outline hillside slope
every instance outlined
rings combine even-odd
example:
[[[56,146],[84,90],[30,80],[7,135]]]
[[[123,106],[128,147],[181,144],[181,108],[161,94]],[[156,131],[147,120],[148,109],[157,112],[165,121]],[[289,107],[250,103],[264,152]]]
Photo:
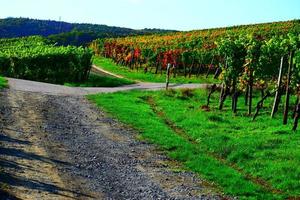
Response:
[[[0,19],[0,38],[10,38],[37,35],[48,37],[58,43],[64,45],[83,45],[97,38],[112,37],[116,37],[132,35],[138,35],[156,33],[162,33],[171,32],[170,30],[152,29],[147,29],[137,30],[126,28],[112,26],[91,24],[83,24],[62,22],[50,20],[39,20],[24,18],[7,18],[5,19]]]

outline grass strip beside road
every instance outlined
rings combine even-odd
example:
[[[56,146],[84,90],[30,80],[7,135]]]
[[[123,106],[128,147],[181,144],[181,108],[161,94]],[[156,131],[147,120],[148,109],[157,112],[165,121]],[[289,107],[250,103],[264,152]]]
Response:
[[[91,73],[87,81],[79,83],[65,83],[64,85],[72,87],[118,87],[120,86],[133,84],[136,82],[127,79],[115,78],[115,77],[99,75],[94,73]]]
[[[201,106],[206,103],[207,92],[203,90],[195,90],[190,97],[180,90],[171,90],[167,92],[159,91],[154,92],[148,91],[140,91],[122,92],[110,94],[90,95],[88,98],[120,120],[134,127],[140,132],[142,137],[162,148],[172,158],[182,162],[187,168],[219,186],[226,194],[239,197],[243,199],[282,199],[290,197],[299,197],[300,191],[299,173],[300,153],[300,136],[290,131],[291,127],[291,119],[288,126],[281,125],[281,116],[276,116],[274,120],[269,118],[269,113],[272,102],[271,98],[266,101],[265,106],[257,120],[252,122],[250,117],[246,115],[247,111],[241,99],[239,103],[239,110],[237,115],[233,115],[230,109],[230,101],[225,103],[225,110],[217,111],[218,97],[217,93],[212,96],[210,111],[202,110]],[[253,103],[255,103],[260,99],[256,96]]]
[[[0,76],[0,88],[8,87],[8,82],[5,78]]]

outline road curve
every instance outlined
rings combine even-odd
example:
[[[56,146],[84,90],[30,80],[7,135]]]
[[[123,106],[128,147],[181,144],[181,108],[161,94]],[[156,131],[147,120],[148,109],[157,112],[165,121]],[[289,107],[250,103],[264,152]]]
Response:
[[[90,94],[103,93],[109,93],[121,91],[132,90],[160,90],[165,88],[165,83],[140,83],[129,85],[117,87],[71,87],[65,86],[46,83],[26,80],[10,78],[7,78],[9,82],[10,89],[18,91],[35,92],[44,94],[59,95],[68,95],[81,96]],[[190,89],[199,88],[206,88],[211,84],[169,84],[169,88],[177,89],[182,88],[192,88]]]

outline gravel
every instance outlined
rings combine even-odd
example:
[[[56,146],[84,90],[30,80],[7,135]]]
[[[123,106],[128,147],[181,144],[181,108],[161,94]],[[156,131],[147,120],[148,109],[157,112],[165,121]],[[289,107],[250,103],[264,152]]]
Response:
[[[42,170],[35,170],[35,183],[39,183],[38,187],[32,188],[33,183],[28,181],[33,170],[27,171],[22,167],[15,166],[13,170],[7,166],[1,165],[3,172],[9,174],[9,177],[20,176],[24,184],[15,184],[19,179],[13,183],[12,194],[19,198],[23,192],[26,197],[36,195],[41,199],[54,199],[50,196],[61,194],[60,199],[99,199],[224,199],[216,189],[193,173],[182,170],[179,163],[169,159],[153,145],[136,139],[138,135],[136,131],[109,117],[103,112],[90,103],[82,95],[87,92],[80,93],[81,89],[71,91],[62,90],[62,86],[35,85],[35,83],[21,80],[9,79],[10,88],[0,92],[0,136],[10,140],[1,140],[1,147],[35,151],[39,148],[44,157],[38,157],[33,154],[26,154],[26,166],[40,166],[40,168],[52,169],[47,173]],[[18,155],[10,155],[0,152],[0,159],[5,159],[12,163],[18,163]],[[59,180],[50,177],[56,175],[63,182],[58,185]],[[34,193],[37,189],[39,194]]]
[[[14,90],[21,91],[33,92],[38,93],[54,95],[70,95],[81,96],[89,94],[102,93],[108,93],[120,91],[132,90],[136,89],[141,90],[159,90],[165,88],[165,83],[140,83],[110,88],[112,87],[69,87],[65,86],[46,83],[17,79],[11,78],[7,78],[9,82],[10,87]],[[170,84],[169,88],[206,88],[211,84]]]
[[[84,99],[80,97],[63,97],[49,96],[46,105],[52,105],[43,115],[47,119],[45,131],[49,134],[48,140],[62,143],[64,148],[68,150],[68,162],[75,163],[66,169],[63,165],[61,169],[72,176],[86,179],[87,187],[91,190],[95,190],[106,195],[106,198],[113,199],[219,199],[219,195],[211,195],[211,188],[205,187],[198,183],[202,182],[193,174],[188,172],[175,173],[171,171],[165,163],[170,160],[163,155],[156,152],[154,147],[144,142],[139,141],[135,139],[136,132],[124,127],[117,121],[108,117]],[[59,153],[54,151],[53,155]]]

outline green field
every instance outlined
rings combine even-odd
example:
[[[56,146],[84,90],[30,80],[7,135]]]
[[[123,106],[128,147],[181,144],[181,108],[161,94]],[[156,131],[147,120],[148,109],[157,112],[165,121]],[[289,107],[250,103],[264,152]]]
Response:
[[[166,152],[171,158],[182,162],[187,169],[196,172],[201,177],[213,183],[226,194],[238,197],[242,199],[284,199],[294,197],[299,199],[300,189],[300,160],[300,138],[299,131],[291,132],[292,119],[287,126],[282,126],[282,106],[273,120],[269,117],[273,98],[266,100],[264,107],[256,121],[252,122],[252,117],[246,115],[247,111],[242,98],[240,97],[238,114],[234,115],[231,111],[231,102],[227,100],[223,111],[217,110],[219,94],[215,93],[212,97],[210,111],[205,111],[200,107],[206,103],[207,92],[203,90],[191,91],[172,91],[166,92],[149,92],[142,91],[122,92],[111,94],[91,95],[87,97],[113,116],[134,127],[140,133],[139,137],[155,144]],[[259,97],[254,97],[254,104],[258,101]]]
[[[70,83],[66,83],[63,85],[74,87],[116,87],[126,85],[133,84],[136,82],[127,79],[123,79],[112,77],[107,76],[103,76],[93,73],[92,72],[89,76],[88,80],[84,81],[85,82]]]
[[[8,86],[7,80],[3,77],[0,76],[0,88],[3,88]]]
[[[164,71],[162,75],[160,74],[155,74],[151,72],[145,73],[144,72],[144,71],[140,69],[140,71],[135,70],[131,70],[127,67],[118,65],[116,64],[110,59],[102,57],[94,57],[94,64],[106,70],[124,77],[131,80],[145,82],[159,82],[161,83],[166,81],[166,76]],[[214,77],[210,76],[206,79],[204,75],[200,75],[199,77],[193,76],[190,78],[185,78],[184,76],[180,75],[175,78],[173,77],[170,78],[170,82],[173,83],[215,83],[220,81],[212,78]]]

